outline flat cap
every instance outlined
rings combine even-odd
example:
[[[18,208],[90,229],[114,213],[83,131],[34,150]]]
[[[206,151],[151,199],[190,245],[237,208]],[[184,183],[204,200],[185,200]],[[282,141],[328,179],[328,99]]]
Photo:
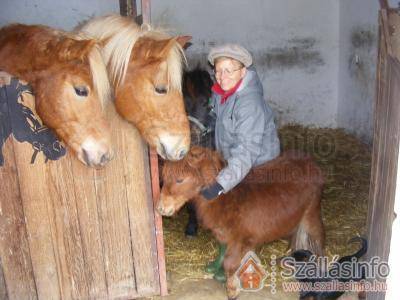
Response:
[[[243,47],[237,44],[225,44],[223,45],[217,46],[212,48],[209,53],[208,57],[208,61],[214,66],[214,62],[216,58],[221,57],[227,57],[232,58],[243,63],[245,67],[249,67],[252,63],[252,57],[248,50],[247,50]]]

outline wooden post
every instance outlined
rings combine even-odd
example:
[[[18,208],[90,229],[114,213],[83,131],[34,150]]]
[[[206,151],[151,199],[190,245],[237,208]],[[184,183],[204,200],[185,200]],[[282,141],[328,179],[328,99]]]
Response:
[[[166,276],[165,255],[163,235],[162,217],[156,210],[154,216],[155,220],[155,224],[158,259],[159,272],[160,286],[160,293],[162,297],[168,295],[167,282]],[[150,163],[152,184],[153,198],[154,207],[157,207],[160,195],[159,178],[158,159],[156,151],[154,149],[150,149]],[[150,0],[141,0],[142,18],[143,23],[150,24],[151,20],[150,11]]]
[[[159,271],[160,289],[160,293],[162,297],[168,295],[166,274],[165,257],[164,245],[163,234],[162,217],[156,210],[154,214],[155,222],[156,240],[157,244],[158,262]],[[159,180],[158,158],[155,150],[150,148],[150,159],[151,175],[152,183],[153,199],[154,207],[157,207],[160,195]]]
[[[141,2],[142,8],[141,6],[142,11],[143,23],[148,24],[152,23],[151,22],[151,15],[150,0],[141,0]]]
[[[381,9],[385,9],[387,10],[389,8],[388,1],[386,0],[379,0]]]
[[[133,16],[134,18],[138,15],[137,14],[136,0],[119,0],[120,8],[120,14],[123,16]]]

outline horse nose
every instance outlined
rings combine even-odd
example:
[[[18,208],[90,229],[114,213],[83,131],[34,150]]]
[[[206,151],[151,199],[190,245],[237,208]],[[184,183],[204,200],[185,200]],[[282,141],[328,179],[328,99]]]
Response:
[[[159,140],[159,146],[157,147],[157,151],[164,159],[171,160],[180,160],[188,153],[190,144],[189,140],[183,136],[173,135],[166,134],[161,136]]]
[[[186,149],[182,149],[179,154],[179,158],[177,159],[181,159],[187,154],[188,150]]]
[[[162,216],[163,214],[163,207],[161,202],[159,202],[157,206],[157,210]]]
[[[82,153],[80,159],[87,165],[93,167],[102,167],[113,158],[113,152],[105,141],[97,141],[92,138],[88,138],[81,144],[81,151]]]

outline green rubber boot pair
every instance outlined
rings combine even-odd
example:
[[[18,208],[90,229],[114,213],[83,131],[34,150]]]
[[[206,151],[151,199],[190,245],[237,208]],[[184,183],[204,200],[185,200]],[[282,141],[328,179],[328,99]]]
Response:
[[[213,278],[218,281],[223,283],[226,282],[226,278],[225,273],[223,267],[223,262],[226,250],[226,245],[220,244],[219,247],[219,252],[217,258],[213,261],[207,264],[205,268],[206,273],[214,274]]]

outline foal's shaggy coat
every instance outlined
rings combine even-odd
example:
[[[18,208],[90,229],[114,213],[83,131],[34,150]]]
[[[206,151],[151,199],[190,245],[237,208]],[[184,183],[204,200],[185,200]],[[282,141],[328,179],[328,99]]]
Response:
[[[191,150],[183,160],[176,162],[166,162],[163,169],[163,185],[160,202],[158,208],[161,214],[169,216],[176,212],[187,200],[192,199],[196,206],[198,218],[204,227],[211,230],[219,242],[227,245],[227,251],[224,260],[224,267],[227,277],[227,291],[230,298],[236,297],[239,291],[233,275],[239,266],[242,258],[247,251],[252,250],[259,245],[283,238],[291,237],[291,249],[307,249],[319,255],[323,255],[324,237],[324,231],[320,213],[321,209],[320,203],[323,181],[321,170],[310,157],[292,152],[285,153],[276,159],[253,170],[244,181],[231,191],[211,201],[206,201],[199,192],[214,181],[219,171],[223,168],[224,162],[218,154],[208,149],[193,146]]]

